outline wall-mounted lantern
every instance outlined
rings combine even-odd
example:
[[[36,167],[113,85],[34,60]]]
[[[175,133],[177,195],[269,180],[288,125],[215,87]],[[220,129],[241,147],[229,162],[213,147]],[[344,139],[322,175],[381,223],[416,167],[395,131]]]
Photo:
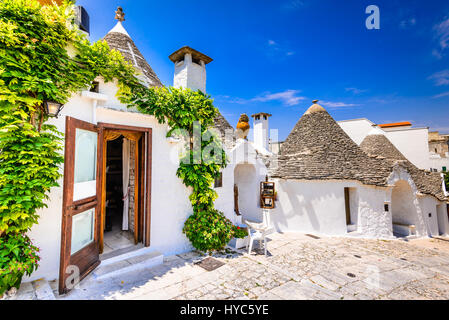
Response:
[[[56,117],[56,119],[58,115],[62,109],[64,105],[60,103],[53,101],[44,100],[44,109],[46,114],[51,117]]]
[[[261,207],[265,209],[273,209],[275,204],[275,183],[273,182],[268,182],[268,176],[266,176],[266,181],[260,183],[260,195]]]

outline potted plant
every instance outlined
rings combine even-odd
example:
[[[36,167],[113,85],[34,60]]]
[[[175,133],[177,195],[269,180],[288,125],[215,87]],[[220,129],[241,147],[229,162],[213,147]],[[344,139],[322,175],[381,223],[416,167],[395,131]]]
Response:
[[[15,291],[19,288],[24,274],[29,276],[33,271],[37,269],[40,258],[38,256],[39,249],[32,245],[31,241],[25,233],[10,233],[0,238],[0,297],[2,297],[6,291],[10,290]]]
[[[246,227],[247,226],[234,226],[234,238],[230,241],[229,245],[234,248],[237,249],[243,248],[247,245],[248,237],[248,231]]]

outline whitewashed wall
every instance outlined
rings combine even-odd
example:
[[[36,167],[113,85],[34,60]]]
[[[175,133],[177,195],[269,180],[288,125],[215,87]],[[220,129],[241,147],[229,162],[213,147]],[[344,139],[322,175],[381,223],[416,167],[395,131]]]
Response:
[[[405,157],[416,166],[421,169],[428,170],[430,169],[429,157],[428,136],[428,128],[413,128],[409,129],[392,130],[384,132],[386,136]]]
[[[411,162],[416,166],[421,169],[429,170],[431,167],[431,163],[429,159],[428,134],[428,128],[406,128],[396,129],[383,130],[386,136],[401,153]],[[348,134],[353,141],[360,145],[373,128],[374,123],[367,119],[357,119],[353,120],[338,121],[338,123],[343,130]],[[439,166],[437,168],[442,169]]]
[[[437,213],[439,232],[440,235],[449,235],[449,221],[448,217],[447,204],[445,203],[439,203],[437,206]]]
[[[312,232],[331,235],[339,235],[347,233],[345,210],[344,187],[348,185],[341,182],[323,181],[298,181],[274,179],[276,185],[278,196],[278,201],[276,201],[276,208],[272,210],[270,220],[277,231],[289,231]]]
[[[439,234],[437,206],[440,202],[436,198],[429,196],[423,196],[419,198],[420,207],[421,207],[423,218],[426,227],[427,235],[434,236],[438,236]],[[426,234],[423,234],[424,237]]]
[[[190,88],[195,91],[200,89],[202,92],[206,92],[206,71],[204,62],[200,61],[201,65],[193,62],[191,54],[185,54],[183,62],[179,62],[175,64],[174,87],[179,88],[179,87]]]
[[[363,118],[362,119],[346,120],[337,122],[340,126],[357,145],[360,145],[365,138],[373,128],[374,123],[367,119]]]
[[[360,186],[358,189],[359,206],[358,211],[359,221],[357,230],[364,236],[375,238],[390,238],[393,236],[392,229],[392,220],[390,212],[385,212],[384,207],[385,202],[388,198],[388,192],[387,188],[383,188],[371,186]]]
[[[441,157],[440,155],[434,154],[431,153],[429,159],[429,169],[436,169],[439,171],[437,172],[442,172],[443,167],[446,167],[446,170],[449,171],[449,155],[446,157]]]
[[[262,221],[263,217],[259,202],[260,196],[259,192],[260,182],[265,180],[267,173],[267,169],[259,155],[262,152],[268,151],[258,149],[253,143],[243,139],[238,139],[235,145],[229,153],[229,165],[223,170],[224,175],[228,176],[229,182],[226,186],[225,190],[221,191],[222,198],[219,197],[216,202],[216,207],[222,207],[224,202],[228,203],[227,217],[236,222],[236,217],[234,211],[234,192],[233,194],[234,183],[237,184],[239,191],[239,210],[242,215],[243,220],[247,219],[253,221]]]

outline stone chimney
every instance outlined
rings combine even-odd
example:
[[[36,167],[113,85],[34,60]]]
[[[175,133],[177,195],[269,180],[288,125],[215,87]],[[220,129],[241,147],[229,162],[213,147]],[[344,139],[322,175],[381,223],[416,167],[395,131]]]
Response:
[[[206,94],[206,64],[210,63],[213,59],[187,46],[185,46],[171,54],[169,58],[175,65],[174,81],[173,86],[177,88],[183,87],[184,88],[189,88],[195,91],[199,90]]]
[[[261,112],[259,113],[253,114],[252,117],[254,120],[253,130],[254,134],[254,144],[256,147],[260,147],[265,149],[269,151],[269,118],[273,115],[266,113]]]

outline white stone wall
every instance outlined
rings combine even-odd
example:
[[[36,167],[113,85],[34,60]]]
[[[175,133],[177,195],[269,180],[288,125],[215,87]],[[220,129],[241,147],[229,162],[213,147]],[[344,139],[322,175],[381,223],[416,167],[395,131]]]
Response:
[[[182,87],[191,89],[195,91],[200,90],[205,93],[206,91],[206,71],[204,61],[200,61],[201,65],[193,62],[191,54],[186,54],[183,62],[177,62],[175,65],[174,83],[173,86],[177,88]]]
[[[390,238],[393,236],[392,229],[392,223],[391,212],[386,212],[384,209],[385,200],[388,195],[388,191],[386,188],[382,188],[371,186],[360,186],[358,189],[359,201],[358,216],[359,214],[358,232],[367,237],[378,238]]]
[[[267,117],[266,121],[261,114],[259,120],[254,120],[253,125],[254,144],[260,148],[265,148],[263,149],[269,150],[269,121]]]
[[[357,231],[365,237],[382,238],[391,238],[392,232],[391,217],[389,213],[384,211],[384,203],[387,196],[387,188],[367,186],[355,181],[314,181],[284,180],[276,179],[276,185],[278,192],[277,206],[271,217],[274,227],[279,231],[291,231],[310,232],[329,235],[343,235],[347,234],[344,188],[350,187],[350,197],[351,219],[353,223],[357,225]]]
[[[436,169],[439,171],[437,172],[442,172],[443,167],[446,167],[446,170],[449,171],[449,156],[445,157],[442,157],[436,154],[432,154],[431,152],[429,159],[429,169]]]
[[[424,196],[419,198],[419,201],[422,212],[424,222],[426,229],[425,233],[421,236],[438,236],[439,234],[437,206],[440,202],[436,198],[429,196]]]
[[[227,218],[235,224],[239,223],[234,210],[234,184],[237,184],[239,188],[239,210],[242,215],[243,220],[248,219],[254,221],[262,221],[262,211],[259,204],[260,195],[259,194],[259,186],[261,181],[264,181],[267,174],[267,169],[258,155],[252,143],[246,140],[239,139],[233,149],[227,152],[229,163],[222,171],[223,177],[223,187],[214,189],[218,193],[218,197],[215,202],[215,208],[223,212]]]
[[[437,216],[439,232],[440,235],[449,235],[449,222],[448,217],[447,204],[445,203],[440,202],[437,206]]]
[[[392,130],[385,132],[386,136],[405,157],[416,166],[421,169],[428,170],[430,169],[429,157],[428,136],[428,128],[411,128],[413,129]]]
[[[392,129],[384,130],[385,135],[402,154],[411,162],[416,166],[421,169],[429,170],[431,167],[431,163],[429,159],[428,134],[428,128],[406,128],[396,129]],[[354,120],[339,121],[338,123],[343,130],[354,140],[359,146],[365,138],[370,132],[374,123],[366,119],[356,119]]]
[[[271,217],[271,221],[276,230],[282,232],[289,231],[312,232],[330,235],[341,235],[347,233],[344,191],[347,184],[343,182],[333,181],[303,181],[274,179],[278,195],[278,201],[276,201],[276,208],[272,210]]]
[[[365,138],[373,128],[374,123],[366,119],[356,119],[352,120],[339,121],[337,122],[340,126],[357,145],[360,145]]]

